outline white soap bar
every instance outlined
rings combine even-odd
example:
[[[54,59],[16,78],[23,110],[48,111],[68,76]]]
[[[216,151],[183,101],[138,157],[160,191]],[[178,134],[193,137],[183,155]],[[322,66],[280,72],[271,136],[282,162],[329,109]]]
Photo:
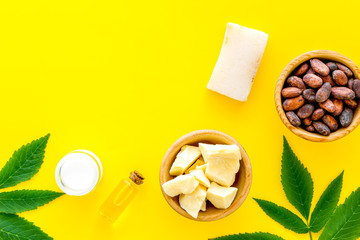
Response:
[[[181,175],[163,184],[162,187],[164,191],[168,196],[172,197],[176,196],[180,194],[187,194],[191,193],[198,187],[199,183],[200,182],[196,180],[194,175],[186,174],[188,175]]]
[[[234,187],[223,187],[213,182],[212,182],[210,187],[207,191],[207,195],[206,197],[216,208],[223,209],[227,209],[232,203],[236,195],[238,189]]]
[[[226,29],[225,36],[220,54],[209,82],[207,88],[211,90],[240,101],[246,101],[249,94],[267,43],[268,36],[266,33],[256,30],[248,28],[232,23],[228,23]]]
[[[184,194],[180,195],[179,200],[180,206],[193,217],[197,219],[198,214],[201,209],[204,202],[206,198],[206,194],[207,194],[206,188],[200,185],[192,193],[188,194]]]

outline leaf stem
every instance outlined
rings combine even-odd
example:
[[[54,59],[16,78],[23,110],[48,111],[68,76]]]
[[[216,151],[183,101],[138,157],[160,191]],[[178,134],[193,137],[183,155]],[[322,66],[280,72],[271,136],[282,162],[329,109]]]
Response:
[[[312,234],[310,230],[309,232],[310,240],[312,240]]]

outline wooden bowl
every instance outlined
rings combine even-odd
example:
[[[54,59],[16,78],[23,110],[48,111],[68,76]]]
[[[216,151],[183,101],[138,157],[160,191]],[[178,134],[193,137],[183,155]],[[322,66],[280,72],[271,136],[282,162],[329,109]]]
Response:
[[[242,157],[240,164],[240,171],[237,173],[235,182],[232,186],[238,188],[238,191],[233,202],[230,207],[224,210],[215,208],[208,200],[207,204],[207,210],[204,212],[200,211],[197,219],[196,219],[189,215],[186,211],[182,209],[179,203],[178,196],[174,197],[170,197],[164,193],[163,189],[161,188],[163,195],[170,206],[181,215],[193,220],[202,221],[211,221],[218,220],[227,216],[234,212],[245,201],[250,189],[252,178],[252,171],[250,161],[244,149],[235,139],[224,133],[213,130],[198,130],[185,135],[176,141],[167,151],[163,159],[160,170],[160,187],[166,182],[174,178],[168,173],[176,157],[182,146],[187,145],[192,145],[196,146],[200,143],[223,144],[235,144],[239,146]]]
[[[281,73],[277,81],[275,92],[275,102],[276,108],[281,119],[288,129],[298,136],[311,141],[318,142],[327,142],[336,140],[341,138],[345,136],[355,129],[359,125],[360,121],[360,114],[359,107],[355,110],[352,123],[346,128],[341,128],[337,131],[333,132],[328,136],[323,136],[319,134],[309,132],[299,127],[293,126],[289,121],[286,116],[282,106],[282,101],[281,92],[283,88],[285,81],[296,68],[303,63],[313,58],[316,58],[335,61],[343,64],[352,70],[353,74],[356,79],[360,79],[360,71],[357,65],[352,61],[350,59],[339,53],[327,50],[315,50],[303,54],[299,56],[290,62],[284,69]]]

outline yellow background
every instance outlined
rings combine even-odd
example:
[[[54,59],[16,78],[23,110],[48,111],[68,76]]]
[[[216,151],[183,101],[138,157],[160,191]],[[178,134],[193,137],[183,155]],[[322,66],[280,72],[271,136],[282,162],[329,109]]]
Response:
[[[34,222],[55,239],[200,239],[241,232],[267,231],[280,235],[287,239],[309,239],[307,235],[292,234],[265,215],[251,198],[256,197],[273,201],[295,211],[293,207],[287,202],[280,183],[280,162],[282,147],[282,135],[286,136],[298,156],[309,169],[315,182],[314,204],[329,182],[344,169],[345,173],[341,201],[360,185],[358,174],[360,169],[358,140],[360,136],[359,129],[343,139],[330,143],[314,143],[299,138],[286,129],[280,120],[274,106],[273,94],[276,81],[281,71],[289,61],[304,52],[317,49],[327,49],[340,52],[360,64],[358,21],[359,1],[259,1],[134,1],[86,0],[36,1],[0,1],[0,76],[1,80],[0,95],[1,112],[0,125],[0,162],[2,166],[18,147],[49,132],[51,136],[46,151],[45,161],[40,171],[31,181],[18,185],[16,189],[29,188],[59,190],[55,182],[54,173],[57,162],[68,152],[79,148],[91,150],[101,158],[104,169],[104,178],[92,193],[81,197],[64,196],[41,208],[21,215]],[[168,206],[161,193],[158,180],[159,168],[162,158],[169,146],[182,135],[197,129],[215,129],[228,133],[239,141],[247,151],[253,167],[253,183],[248,199],[235,213],[222,220],[206,223],[191,221],[179,215]],[[206,87],[220,50],[226,25],[229,21],[269,33],[269,41],[248,101],[242,103],[209,91]],[[133,168],[145,174],[147,180],[140,194],[119,219],[116,225],[110,225],[96,212],[99,206],[121,178],[126,177]]]

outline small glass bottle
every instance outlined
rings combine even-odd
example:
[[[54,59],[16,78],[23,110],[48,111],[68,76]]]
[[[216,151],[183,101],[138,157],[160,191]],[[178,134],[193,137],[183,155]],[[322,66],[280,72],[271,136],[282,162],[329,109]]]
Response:
[[[139,189],[139,185],[144,184],[144,178],[139,172],[135,171],[130,173],[130,178],[121,180],[114,190],[113,190],[109,196],[99,208],[99,213],[113,223],[116,221],[119,216],[125,209],[131,201],[136,195]]]

